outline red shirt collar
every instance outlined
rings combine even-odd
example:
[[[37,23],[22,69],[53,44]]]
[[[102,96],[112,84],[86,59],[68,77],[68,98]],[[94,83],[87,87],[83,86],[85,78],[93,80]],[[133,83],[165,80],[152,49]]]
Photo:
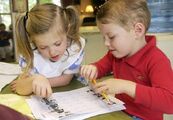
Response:
[[[143,48],[136,53],[130,57],[126,58],[122,58],[124,59],[124,61],[133,66],[135,66],[142,60],[144,59],[142,58],[147,57],[144,55],[148,53],[148,51],[149,51],[154,47],[156,47],[156,37],[154,36],[146,36],[145,38],[147,43]]]

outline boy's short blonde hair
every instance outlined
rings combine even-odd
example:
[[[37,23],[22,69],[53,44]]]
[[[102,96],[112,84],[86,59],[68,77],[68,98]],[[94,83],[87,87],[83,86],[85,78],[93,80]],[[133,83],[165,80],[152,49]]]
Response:
[[[97,21],[103,24],[106,24],[112,22],[116,24],[118,24],[127,30],[130,30],[131,26],[138,22],[142,23],[145,27],[145,32],[147,31],[150,25],[150,21],[151,17],[149,9],[148,9],[146,0],[110,0],[108,1],[100,7],[100,10],[99,8],[96,18],[97,16]]]

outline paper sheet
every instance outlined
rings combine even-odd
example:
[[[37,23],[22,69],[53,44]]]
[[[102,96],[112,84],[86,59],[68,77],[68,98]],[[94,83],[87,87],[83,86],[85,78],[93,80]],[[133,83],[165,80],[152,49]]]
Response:
[[[18,64],[14,64],[2,62],[0,62],[0,74],[3,75],[17,75],[21,73],[21,70],[19,65]]]
[[[18,76],[16,75],[0,75],[0,91],[1,91],[3,87],[4,87],[11,82]]]
[[[110,105],[108,104],[107,104],[105,100],[102,97],[95,95],[95,93],[89,90],[89,87],[84,87],[82,88],[70,91],[64,92],[60,92],[54,93],[49,101],[52,101],[53,103],[54,104],[49,105],[40,98],[35,96],[32,96],[30,100],[29,98],[27,101],[31,109],[33,114],[36,118],[36,119],[49,120],[59,120],[57,119],[64,120],[79,120],[83,119],[97,115],[111,112],[115,111],[119,111],[125,109],[124,105],[122,104],[124,103],[119,100],[115,100],[118,102]],[[52,105],[58,109],[59,110],[56,110],[52,109],[51,105]],[[55,104],[56,102],[56,106]]]
[[[3,87],[4,87],[15,79],[21,72],[20,68],[18,64],[13,64],[2,62],[0,62],[0,91],[1,91]]]

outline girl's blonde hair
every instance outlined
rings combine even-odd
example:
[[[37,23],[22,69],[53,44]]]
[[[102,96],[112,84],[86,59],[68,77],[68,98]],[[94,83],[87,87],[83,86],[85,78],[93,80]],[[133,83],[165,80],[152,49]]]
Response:
[[[63,8],[54,4],[48,3],[44,4],[37,5],[24,15],[18,18],[16,22],[16,27],[15,32],[16,30],[17,46],[17,50],[20,56],[21,54],[25,59],[27,64],[25,68],[25,72],[26,72],[33,67],[33,53],[32,44],[34,44],[34,42],[32,39],[33,37],[37,35],[46,33],[46,32],[53,27],[55,27],[57,28],[57,32],[60,33],[62,32],[66,34],[68,39],[69,40],[73,40],[71,41],[76,42],[81,48],[81,45],[79,39],[79,25],[80,27],[79,19],[79,15],[77,10],[73,6],[69,6],[65,8]]]
[[[147,31],[150,25],[150,21],[151,17],[149,9],[148,9],[146,0],[110,0],[108,1],[102,5],[98,11],[97,16],[97,21],[102,23],[105,24],[112,22],[116,24],[118,24],[127,30],[130,30],[130,27],[136,23],[138,22],[142,23],[145,27],[146,32]]]

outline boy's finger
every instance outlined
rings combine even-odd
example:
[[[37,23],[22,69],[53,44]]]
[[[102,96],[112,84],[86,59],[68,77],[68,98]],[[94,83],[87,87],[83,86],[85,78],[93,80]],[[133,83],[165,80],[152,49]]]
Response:
[[[91,71],[90,75],[90,79],[93,80],[95,77],[95,71]]]
[[[97,84],[95,84],[95,88],[99,88],[107,85],[103,82],[97,82]]]
[[[107,86],[103,86],[101,87],[100,87],[96,89],[95,90],[96,93],[103,93],[104,92],[105,93],[108,89],[108,87]]]

